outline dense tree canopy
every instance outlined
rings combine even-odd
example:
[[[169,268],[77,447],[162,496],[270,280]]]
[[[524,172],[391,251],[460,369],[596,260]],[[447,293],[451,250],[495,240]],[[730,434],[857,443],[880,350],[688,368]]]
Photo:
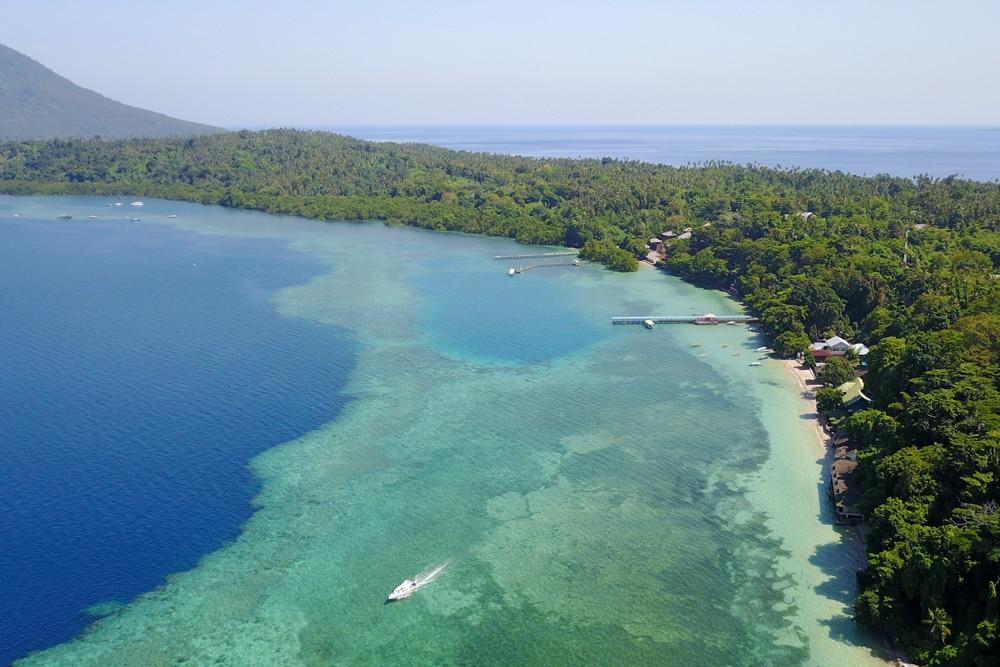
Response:
[[[11,193],[107,193],[157,196],[329,219],[380,219],[423,227],[508,236],[528,243],[569,245],[617,270],[634,270],[649,238],[665,231],[692,230],[690,238],[671,240],[664,263],[668,270],[696,283],[722,287],[742,298],[761,318],[761,326],[781,354],[795,355],[820,336],[858,337],[871,347],[866,387],[873,408],[853,415],[846,423],[858,445],[866,515],[870,517],[869,560],[856,606],[858,619],[895,637],[923,664],[994,665],[1000,658],[1000,342],[1000,185],[954,179],[863,177],[813,170],[785,170],[718,164],[679,168],[625,161],[537,159],[458,152],[427,146],[371,143],[329,134],[281,130],[179,139],[113,141],[78,140],[0,143],[0,191]],[[824,403],[836,408],[837,392],[825,392]]]

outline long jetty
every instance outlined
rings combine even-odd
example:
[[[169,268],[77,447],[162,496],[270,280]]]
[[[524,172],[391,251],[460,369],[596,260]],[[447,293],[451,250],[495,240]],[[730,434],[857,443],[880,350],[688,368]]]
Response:
[[[643,324],[648,320],[657,323],[691,323],[702,322],[706,324],[735,322],[740,323],[754,322],[758,318],[748,315],[715,315],[708,318],[704,315],[683,315],[679,316],[638,316],[612,317],[612,325],[638,325]]]
[[[547,258],[556,257],[575,256],[579,253],[575,251],[573,252],[560,252],[540,253],[530,254],[508,255],[499,255],[494,257],[495,260],[528,259],[535,258]]]
[[[570,266],[575,266],[574,262],[550,262],[548,263],[541,263],[519,267],[513,267],[516,273],[523,273],[530,270],[549,267]]]

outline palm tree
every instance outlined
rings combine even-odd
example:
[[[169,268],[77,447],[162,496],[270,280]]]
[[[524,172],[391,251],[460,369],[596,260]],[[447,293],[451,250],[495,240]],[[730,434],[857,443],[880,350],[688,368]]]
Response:
[[[932,608],[928,610],[928,618],[922,621],[923,624],[929,627],[929,631],[931,635],[939,639],[943,645],[947,643],[947,639],[951,634],[950,623],[951,625],[951,619],[947,613],[943,608]]]

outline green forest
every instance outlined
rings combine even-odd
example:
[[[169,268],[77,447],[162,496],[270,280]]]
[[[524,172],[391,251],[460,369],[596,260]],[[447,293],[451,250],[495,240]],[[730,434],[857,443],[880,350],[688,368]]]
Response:
[[[673,167],[618,160],[539,159],[460,152],[420,145],[366,142],[328,133],[278,130],[214,135],[187,139],[61,140],[0,143],[0,191],[13,194],[88,193],[154,196],[326,219],[383,219],[390,223],[511,237],[523,242],[580,247],[582,256],[621,271],[635,270],[651,236],[691,228],[691,238],[671,241],[662,266],[695,284],[726,288],[760,316],[763,329],[779,353],[793,357],[817,339],[835,334],[869,345],[867,387],[873,406],[850,417],[846,425],[858,444],[865,515],[869,518],[868,569],[860,575],[857,620],[897,639],[916,662],[929,665],[983,665],[1000,663],[1000,239],[1000,184],[957,179],[863,177],[816,170],[786,170],[726,164]]]

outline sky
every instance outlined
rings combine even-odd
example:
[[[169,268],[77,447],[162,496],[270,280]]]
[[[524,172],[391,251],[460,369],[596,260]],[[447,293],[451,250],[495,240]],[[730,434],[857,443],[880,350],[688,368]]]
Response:
[[[120,101],[187,119],[229,127],[288,126],[488,124],[930,124],[1000,125],[1000,0],[771,0],[620,0],[603,2],[551,0],[462,1],[178,0],[5,0],[0,23],[0,40],[81,85]]]

